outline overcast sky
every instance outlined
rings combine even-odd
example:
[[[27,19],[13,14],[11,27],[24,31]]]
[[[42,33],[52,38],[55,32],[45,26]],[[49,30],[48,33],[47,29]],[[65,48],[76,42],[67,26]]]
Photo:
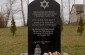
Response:
[[[0,13],[2,11],[1,8],[1,6],[3,10],[7,9],[5,8],[7,3],[8,3],[8,0],[0,0]],[[21,9],[21,5],[19,4],[21,4],[20,0],[16,0],[16,2],[13,6],[14,9]],[[25,17],[26,19],[27,17],[27,4],[26,0],[23,0],[24,9]],[[15,16],[17,19],[22,18],[21,12],[19,12],[15,14]]]
[[[68,13],[68,0],[63,0],[64,8],[64,16],[65,20],[68,20],[69,19],[68,16],[69,18]],[[27,5],[27,1],[25,0],[23,0],[24,6],[25,19],[26,17],[27,19],[27,8],[28,10]],[[0,11],[1,9],[1,5],[2,7],[5,6],[5,2],[6,4],[8,0],[0,0]],[[16,7],[20,8],[20,0],[15,0],[18,2],[15,4],[15,8],[18,8]],[[19,13],[15,14],[15,17],[18,18],[22,18],[20,11]],[[76,2],[76,4],[82,4],[83,2],[83,0],[75,0]],[[61,4],[61,0],[55,0],[60,4]],[[72,5],[74,0],[69,0],[71,1],[71,5]],[[30,3],[34,0],[29,0],[29,4]]]

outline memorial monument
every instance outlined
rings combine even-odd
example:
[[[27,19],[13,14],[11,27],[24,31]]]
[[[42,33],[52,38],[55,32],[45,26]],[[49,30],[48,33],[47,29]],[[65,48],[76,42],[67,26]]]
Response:
[[[58,3],[54,0],[35,0],[29,4],[28,7],[28,55],[42,55],[47,52],[52,52],[56,51],[61,52],[60,48],[61,49],[60,45],[61,43],[60,44],[61,32],[61,24],[60,11],[60,7],[59,3]]]

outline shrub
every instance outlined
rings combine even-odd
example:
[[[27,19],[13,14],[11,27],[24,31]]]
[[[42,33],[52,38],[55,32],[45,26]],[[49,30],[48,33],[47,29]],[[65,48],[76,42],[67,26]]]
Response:
[[[80,20],[78,26],[79,24],[77,31],[81,36],[84,31],[84,26],[83,19],[80,15]]]
[[[13,37],[16,33],[16,26],[14,18],[12,18],[11,25],[11,29],[10,27],[11,32],[13,35]]]

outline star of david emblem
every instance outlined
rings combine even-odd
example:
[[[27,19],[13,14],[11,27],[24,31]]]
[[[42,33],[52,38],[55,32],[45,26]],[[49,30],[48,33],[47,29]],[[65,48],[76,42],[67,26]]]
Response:
[[[50,6],[48,4],[50,3],[46,1],[46,0],[43,1],[39,3],[41,3],[40,7],[43,7],[45,10],[45,8]]]

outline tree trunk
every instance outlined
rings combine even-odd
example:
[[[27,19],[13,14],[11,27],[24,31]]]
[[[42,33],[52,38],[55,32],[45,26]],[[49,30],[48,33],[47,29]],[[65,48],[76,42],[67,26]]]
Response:
[[[74,4],[75,4],[75,0],[74,0]]]
[[[83,4],[84,9],[83,7],[84,13],[84,19],[85,19],[85,0],[83,0],[83,1],[84,6]]]
[[[68,0],[69,10],[69,25],[70,23],[70,0]]]
[[[64,20],[63,9],[63,0],[61,0],[61,13],[62,23]]]
[[[9,17],[9,15],[7,15],[7,17],[5,21],[5,26],[6,28],[8,23]]]
[[[25,25],[25,17],[23,7],[23,0],[21,0],[21,9],[23,21],[24,27]]]

